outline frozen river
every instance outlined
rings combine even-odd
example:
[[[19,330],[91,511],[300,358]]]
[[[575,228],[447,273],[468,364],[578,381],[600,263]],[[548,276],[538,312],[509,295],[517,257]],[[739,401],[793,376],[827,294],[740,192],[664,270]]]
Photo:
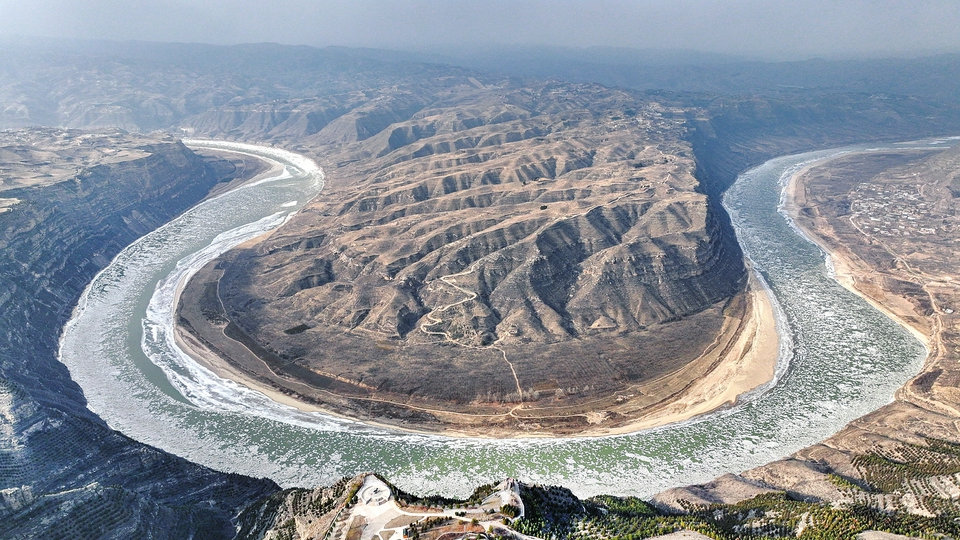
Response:
[[[269,148],[229,143],[190,141],[191,146],[213,146],[257,155],[285,165],[285,174],[212,198],[128,247],[91,283],[63,336],[60,356],[84,391],[90,407],[114,428],[133,438],[216,469],[271,478],[285,486],[314,486],[363,471],[379,471],[407,491],[465,496],[479,484],[509,476],[532,482],[565,485],[581,496],[602,493],[647,496],[673,486],[707,481],[726,472],[738,472],[779,458],[831,435],[851,420],[892,400],[895,389],[918,371],[925,355],[923,346],[898,325],[832,280],[820,250],[797,233],[779,211],[782,183],[797,167],[841,152],[868,149],[855,147],[777,158],[742,174],[724,199],[743,247],[773,292],[779,306],[783,355],[778,383],[751,395],[739,406],[690,421],[632,434],[605,438],[492,440],[434,437],[387,430],[292,409],[200,368],[172,345],[172,301],[177,283],[206,261],[234,245],[278,226],[323,189],[323,174],[315,164],[302,156]],[[923,142],[927,145],[955,144],[953,140]]]

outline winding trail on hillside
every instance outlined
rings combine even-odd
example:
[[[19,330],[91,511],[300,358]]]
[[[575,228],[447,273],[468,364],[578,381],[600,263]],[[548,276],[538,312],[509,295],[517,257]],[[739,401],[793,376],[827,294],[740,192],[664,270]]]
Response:
[[[443,319],[435,317],[433,313],[443,313],[454,307],[462,305],[477,298],[478,294],[456,284],[454,278],[471,274],[475,271],[478,261],[462,272],[441,276],[438,280],[465,295],[463,299],[456,302],[444,305],[434,309],[424,316],[429,320],[420,326],[421,331],[428,335],[442,336],[448,341],[462,347],[478,350],[498,350],[504,361],[509,367],[516,385],[519,404],[506,415],[515,417],[514,412],[523,405],[523,391],[514,366],[509,360],[505,351],[494,343],[486,347],[464,344],[451,337],[448,332],[428,330],[427,327],[442,324]]]

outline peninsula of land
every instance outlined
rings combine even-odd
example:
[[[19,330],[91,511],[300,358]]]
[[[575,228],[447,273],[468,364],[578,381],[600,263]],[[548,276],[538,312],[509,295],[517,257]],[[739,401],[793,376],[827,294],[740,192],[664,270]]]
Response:
[[[772,380],[779,351],[773,312],[763,287],[749,281],[739,246],[716,203],[701,191],[689,145],[679,135],[670,110],[619,91],[594,86],[551,83],[531,88],[466,86],[444,91],[444,100],[410,114],[410,95],[399,95],[345,114],[313,136],[315,159],[326,167],[327,189],[276,232],[234,249],[207,265],[185,285],[177,309],[178,341],[193,357],[222,376],[241,381],[282,401],[379,425],[460,436],[584,436],[621,433],[681,420],[733,404],[738,396]]]
[[[697,361],[681,369],[636,388],[637,394],[653,396],[649,400],[625,399],[606,409],[564,411],[561,407],[517,408],[503,414],[478,415],[422,407],[415,409],[447,421],[445,426],[422,425],[389,417],[360,417],[363,423],[423,433],[468,437],[538,437],[559,435],[585,437],[622,434],[682,421],[726,407],[733,406],[741,395],[773,382],[778,360],[779,338],[768,292],[752,277],[742,317],[728,316],[722,333]],[[235,381],[266,395],[275,401],[306,411],[315,411],[357,420],[354,410],[345,410],[333,403],[310,398],[312,390],[306,387],[303,394],[290,390],[299,386],[297,381],[288,379],[277,382],[282,376],[269,370],[269,365],[261,360],[240,342],[228,352],[213,348],[209,341],[187,324],[178,324],[176,330],[176,344],[199,363],[219,376]],[[541,419],[544,411],[554,412],[550,420],[565,420],[572,425],[588,424],[575,431],[548,431],[539,426],[523,422],[524,418]],[[611,427],[600,425],[613,413],[625,419]],[[329,393],[328,397],[339,398],[339,403],[349,403],[351,396]],[[679,389],[671,394],[662,391],[663,387]],[[178,300],[182,308],[184,298],[181,290]],[[510,420],[516,421],[517,429],[510,429]],[[248,360],[249,371],[241,360]],[[215,333],[211,339],[221,339]]]
[[[494,133],[474,145],[469,137],[446,148],[434,135],[445,129],[482,128],[482,107],[462,106],[463,124],[453,114],[433,132],[423,120],[472,93],[499,92],[492,101],[529,116],[569,115],[551,126],[568,126],[591,117],[599,127],[636,122],[644,131],[622,138],[599,135],[584,145],[586,151],[627,146],[663,151],[663,159],[695,160],[697,188],[684,172],[664,178],[675,192],[704,193],[716,200],[741,171],[779,155],[870,141],[904,140],[957,132],[960,59],[948,56],[857,62],[734,63],[715,66],[597,64],[609,83],[634,88],[619,110],[581,106],[600,94],[592,85],[541,84],[357,49],[290,47],[268,44],[216,47],[178,44],[63,42],[12,44],[0,60],[0,127],[67,126],[96,131],[67,133],[55,127],[5,133],[0,149],[0,245],[3,249],[0,300],[0,416],[0,537],[32,538],[73,537],[244,538],[365,535],[385,530],[401,536],[403,523],[377,523],[363,507],[381,500],[359,497],[360,512],[350,520],[353,490],[348,480],[317,490],[283,490],[271,481],[215,472],[124,436],[87,409],[83,392],[58,358],[58,336],[88,281],[128,244],[220,188],[247,166],[199,159],[166,136],[144,138],[117,130],[272,144],[311,156],[330,172],[331,190],[385,186],[362,168],[389,163],[419,165],[421,159],[476,160],[475,149],[493,152]],[[540,538],[647,536],[693,526],[717,539],[750,535],[850,537],[867,527],[903,534],[958,537],[955,473],[960,470],[955,413],[910,397],[852,424],[842,435],[769,466],[674,494],[697,506],[672,505],[665,516],[639,499],[603,496],[579,501],[561,488],[541,489],[519,483],[525,516],[511,529]],[[957,378],[950,362],[932,362],[908,390],[924,398],[950,399]],[[423,539],[475,535],[472,524],[435,514],[410,525]],[[529,131],[508,114],[488,116],[488,124],[502,126],[501,148],[556,136],[555,132]],[[495,484],[478,490],[478,500],[438,504],[438,497],[394,497],[466,517],[495,490]],[[955,309],[930,280],[942,322],[945,359],[956,344]],[[426,305],[432,309],[462,301],[454,286],[470,290],[457,274],[469,264],[432,277],[451,298]],[[598,80],[580,61],[549,63],[561,79]],[[659,152],[627,162],[639,177],[658,181]],[[668,235],[648,235],[663,251],[664,268],[688,251]],[[534,187],[574,171],[558,166],[525,178]],[[726,262],[742,260],[729,239],[709,245]],[[371,255],[377,251],[353,236],[338,243]],[[902,276],[882,280],[922,299]],[[916,270],[918,256],[938,253],[926,243],[906,260]],[[540,56],[512,70],[526,78]],[[724,301],[745,291],[746,273],[740,269],[742,281]],[[533,156],[506,172],[548,160]],[[676,311],[681,322],[704,303]],[[879,214],[876,234],[893,233]],[[466,303],[430,316],[443,320]],[[432,198],[428,204],[453,205],[455,199]],[[602,338],[613,344],[619,337],[608,328]],[[396,179],[408,170],[384,167]],[[879,511],[898,507],[915,513]],[[955,202],[941,189],[939,199]]]

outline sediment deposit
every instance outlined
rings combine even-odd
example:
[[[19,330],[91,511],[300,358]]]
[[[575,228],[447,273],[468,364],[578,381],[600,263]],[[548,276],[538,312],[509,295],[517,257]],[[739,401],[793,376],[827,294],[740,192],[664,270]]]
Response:
[[[92,272],[126,242],[201,197],[192,191],[170,208],[159,204],[165,197],[190,190],[180,181],[174,186],[141,191],[121,190],[117,199],[103,198],[95,207],[79,205],[69,219],[60,219],[68,201],[49,214],[61,224],[45,240],[57,250],[40,253],[40,243],[25,235],[4,243],[4,260],[9,261],[0,295],[4,319],[1,392],[4,415],[0,453],[3,534],[46,539],[54,533],[89,537],[110,528],[120,537],[145,531],[158,537],[186,537],[203,521],[210,536],[229,537],[233,531],[220,527],[239,506],[277,488],[269,484],[225,477],[136,444],[108,429],[84,409],[80,391],[55,359],[55,336]],[[383,83],[422,88],[440,76],[478,86],[497,83],[480,75],[468,77],[458,68],[376,60],[359,51],[281,47],[269,44],[232,47],[126,44],[118,56],[116,44],[66,42],[55,47],[15,44],[2,59],[0,127],[33,125],[184,130],[198,135],[283,144],[297,151],[312,152],[327,143],[348,147],[428,105],[412,96],[393,112],[349,117],[324,141],[310,139],[350,110],[382,111]],[[741,64],[711,72],[691,65],[681,71],[711,91],[721,87],[739,97],[652,94],[651,101],[672,102],[683,112],[663,123],[685,123],[683,139],[691,143],[704,193],[717,197],[741,171],[774,156],[868,140],[896,140],[955,132],[959,116],[951,81],[957,63],[948,56],[935,58],[933,71],[894,69],[897,86],[881,84],[891,77],[871,64],[869,77],[851,82],[824,75],[823,82],[803,80],[804,89],[782,87],[781,64],[770,64],[775,73],[764,96],[756,95],[752,67]],[[820,446],[813,451],[828,453],[822,462],[811,453],[781,463],[780,477],[767,476],[768,486],[785,486],[802,496],[832,500],[849,479],[825,475],[837,453]],[[31,208],[32,198],[0,192],[0,222]],[[917,379],[921,398],[949,390],[950,371]],[[949,415],[933,415],[934,422],[914,432],[950,435]],[[904,454],[943,457],[946,446],[929,446],[928,439],[915,439],[925,450],[912,447]],[[903,425],[899,408],[892,415],[868,417],[865,422]],[[71,202],[101,197],[97,190],[117,187],[99,182]],[[645,87],[677,79],[674,66],[656,68],[661,77]],[[805,65],[820,74],[845,67],[818,60]],[[880,439],[870,430],[851,451],[862,451]],[[22,177],[49,183],[48,170]],[[902,286],[911,299],[923,298],[915,286]],[[800,515],[803,526],[813,522],[806,506]],[[895,453],[879,456],[897,470]],[[947,489],[947,484],[925,484],[919,490]],[[754,485],[738,498],[767,491]],[[729,483],[727,477],[697,493]],[[913,405],[895,404],[912,415]],[[56,447],[56,454],[37,449]]]

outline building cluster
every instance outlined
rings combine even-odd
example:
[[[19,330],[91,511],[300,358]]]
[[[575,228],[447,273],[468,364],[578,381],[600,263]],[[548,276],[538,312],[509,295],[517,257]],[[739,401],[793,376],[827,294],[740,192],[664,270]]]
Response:
[[[895,185],[868,183],[860,183],[849,194],[851,222],[866,236],[893,237],[942,237],[957,230],[960,220],[957,216],[948,215],[936,207],[935,203],[926,199],[922,193],[922,186],[905,184]]]

